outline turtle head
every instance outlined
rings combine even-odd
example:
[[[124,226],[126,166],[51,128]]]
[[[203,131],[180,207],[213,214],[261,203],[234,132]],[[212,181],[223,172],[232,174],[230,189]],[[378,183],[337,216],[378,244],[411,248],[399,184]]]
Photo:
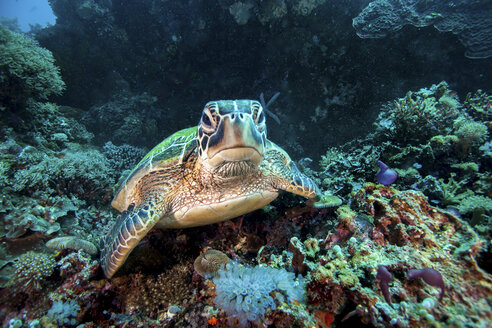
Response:
[[[222,176],[235,176],[244,174],[259,165],[264,156],[266,140],[266,130],[265,115],[259,102],[251,100],[221,100],[208,102],[204,108],[197,132],[197,142],[198,154],[203,164]]]

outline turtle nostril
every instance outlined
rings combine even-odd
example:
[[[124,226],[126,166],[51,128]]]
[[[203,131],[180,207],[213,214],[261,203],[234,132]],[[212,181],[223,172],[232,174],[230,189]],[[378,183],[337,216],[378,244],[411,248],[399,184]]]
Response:
[[[241,113],[240,112],[239,117],[242,121],[243,117],[243,114]]]
[[[235,114],[231,114],[231,119],[234,120],[235,118]]]

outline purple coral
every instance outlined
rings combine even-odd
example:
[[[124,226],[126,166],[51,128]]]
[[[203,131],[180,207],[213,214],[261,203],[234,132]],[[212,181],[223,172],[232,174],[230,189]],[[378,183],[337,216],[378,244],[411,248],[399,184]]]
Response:
[[[379,286],[387,303],[391,304],[391,297],[389,291],[389,284],[393,278],[392,274],[388,271],[386,267],[382,265],[379,265],[378,268],[376,277],[379,281]]]
[[[421,269],[414,269],[409,271],[408,276],[409,279],[417,278],[421,278],[428,284],[432,286],[441,288],[439,300],[440,302],[442,299],[444,294],[445,286],[442,276],[439,272],[431,268],[425,268]]]
[[[379,183],[387,186],[390,185],[395,182],[398,176],[398,174],[393,170],[389,168],[386,164],[379,160],[378,162],[379,168],[380,166],[380,171],[377,173],[376,178]]]

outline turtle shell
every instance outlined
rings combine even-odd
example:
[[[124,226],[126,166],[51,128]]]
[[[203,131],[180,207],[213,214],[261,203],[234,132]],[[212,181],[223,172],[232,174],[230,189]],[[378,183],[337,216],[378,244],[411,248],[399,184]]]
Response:
[[[134,193],[134,189],[141,178],[146,175],[155,170],[174,165],[180,164],[188,153],[196,146],[196,139],[197,127],[186,128],[171,135],[156,146],[146,155],[142,159],[121,184],[118,189],[112,203],[113,207],[120,211],[125,211],[132,202],[130,198]]]

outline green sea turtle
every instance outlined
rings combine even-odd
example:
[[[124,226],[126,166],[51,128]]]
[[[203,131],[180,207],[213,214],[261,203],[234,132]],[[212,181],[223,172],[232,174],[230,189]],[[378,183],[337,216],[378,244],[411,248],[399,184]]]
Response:
[[[239,216],[267,205],[277,197],[280,189],[311,198],[319,197],[320,191],[312,180],[301,173],[285,151],[267,139],[266,132],[265,114],[260,103],[252,100],[221,100],[209,102],[204,106],[199,126],[179,131],[167,138],[148,153],[131,172],[119,188],[112,203],[113,207],[122,212],[109,232],[101,241],[101,265],[106,277],[112,277],[142,238],[154,227],[162,229],[193,227],[215,223]]]

